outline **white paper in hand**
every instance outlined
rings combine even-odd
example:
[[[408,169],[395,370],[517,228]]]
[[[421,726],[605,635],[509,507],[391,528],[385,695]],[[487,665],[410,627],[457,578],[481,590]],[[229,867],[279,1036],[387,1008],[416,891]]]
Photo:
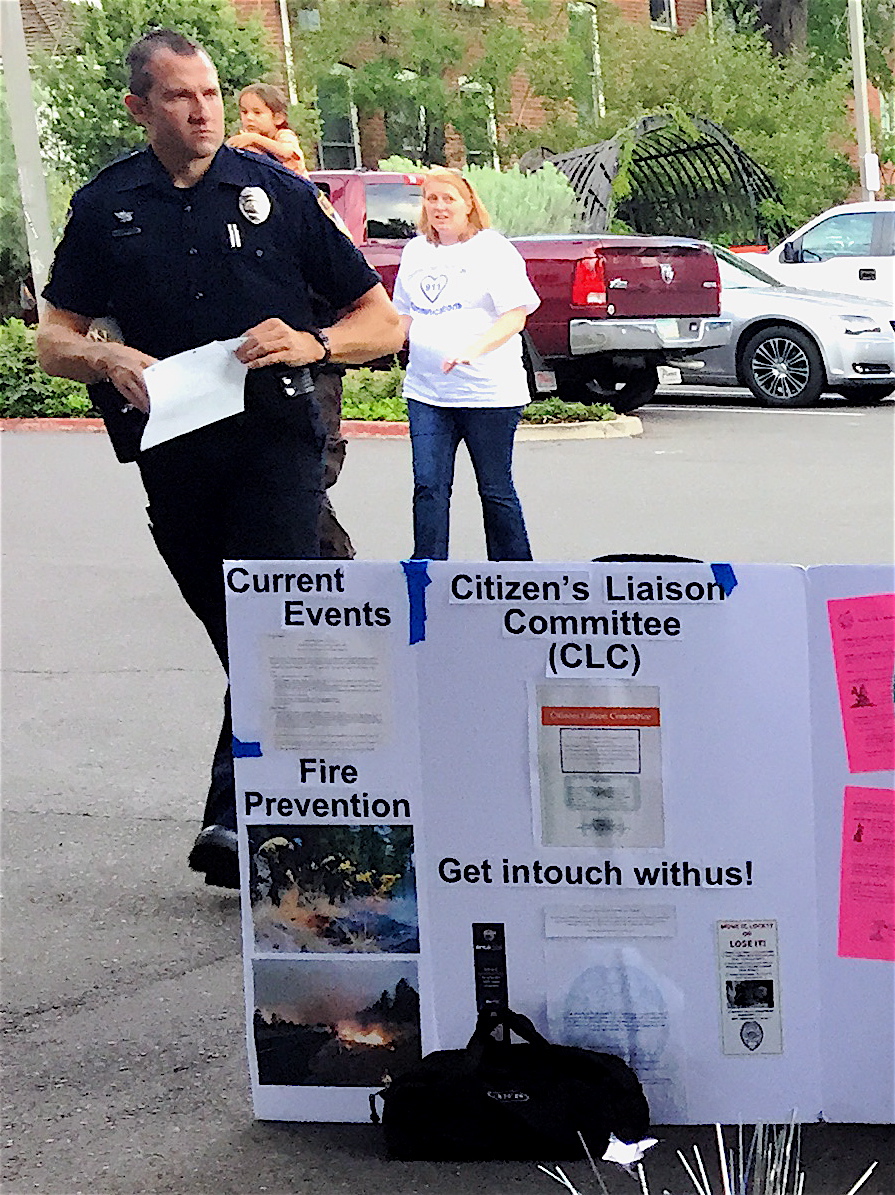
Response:
[[[150,401],[149,417],[141,439],[141,451],[238,413],[244,411],[244,385],[247,367],[236,358],[234,351],[242,341],[240,337],[226,341],[216,341],[159,361],[146,369],[144,375]]]

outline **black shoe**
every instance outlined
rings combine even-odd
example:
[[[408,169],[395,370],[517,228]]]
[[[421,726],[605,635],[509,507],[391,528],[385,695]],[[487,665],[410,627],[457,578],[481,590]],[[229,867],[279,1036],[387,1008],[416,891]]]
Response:
[[[240,889],[240,880],[236,832],[219,825],[212,825],[204,828],[197,837],[188,859],[189,866],[192,870],[205,873],[205,884],[230,889]]]

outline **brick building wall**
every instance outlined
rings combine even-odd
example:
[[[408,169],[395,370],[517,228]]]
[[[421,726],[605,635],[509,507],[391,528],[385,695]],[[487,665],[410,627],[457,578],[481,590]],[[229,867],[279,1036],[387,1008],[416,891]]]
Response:
[[[233,0],[234,7],[240,16],[247,19],[253,18],[259,20],[268,32],[272,42],[282,57],[283,51],[283,37],[279,6],[276,0]]]
[[[545,113],[539,97],[532,93],[526,77],[519,73],[512,78],[510,120],[514,123],[532,129],[538,128],[545,123]],[[240,16],[258,18],[268,31],[275,46],[283,53],[283,39],[278,0],[232,0]],[[381,114],[361,121],[362,158],[365,166],[375,167],[380,157],[384,155],[386,142],[384,121]],[[689,29],[706,13],[706,0],[674,0],[677,23],[676,28],[682,31]],[[611,0],[628,22],[648,24],[650,20],[650,0]],[[460,164],[463,159],[462,143],[452,129],[447,129],[446,156],[449,163]],[[508,0],[512,4],[521,8],[523,0]],[[558,6],[564,4],[566,0],[555,0]]]
[[[690,29],[706,14],[706,0],[677,0],[676,9],[678,28],[683,31]]]

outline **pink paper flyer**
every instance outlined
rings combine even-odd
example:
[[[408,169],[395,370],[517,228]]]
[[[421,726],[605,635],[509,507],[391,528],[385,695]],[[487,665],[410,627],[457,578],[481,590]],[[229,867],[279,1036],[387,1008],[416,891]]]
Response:
[[[841,857],[838,956],[843,957],[895,961],[895,789],[845,787]]]
[[[830,600],[828,606],[834,659],[849,768],[851,773],[886,771],[895,767],[895,701],[893,697],[893,679],[895,675],[895,594],[868,596]]]

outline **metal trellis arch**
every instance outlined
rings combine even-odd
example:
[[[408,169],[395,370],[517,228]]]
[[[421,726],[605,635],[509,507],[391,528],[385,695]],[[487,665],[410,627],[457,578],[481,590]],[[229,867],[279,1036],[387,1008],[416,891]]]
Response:
[[[541,149],[525,156],[519,166],[532,170],[548,160],[567,176],[581,201],[583,227],[590,232],[607,232],[614,217],[639,233],[690,236],[733,243],[775,243],[790,230],[780,215],[780,194],[767,172],[726,134],[721,127],[702,117],[686,117],[689,128],[666,113],[643,117],[608,141],[557,155]],[[630,145],[630,158],[626,166],[629,193],[616,199],[612,191],[623,154]]]

